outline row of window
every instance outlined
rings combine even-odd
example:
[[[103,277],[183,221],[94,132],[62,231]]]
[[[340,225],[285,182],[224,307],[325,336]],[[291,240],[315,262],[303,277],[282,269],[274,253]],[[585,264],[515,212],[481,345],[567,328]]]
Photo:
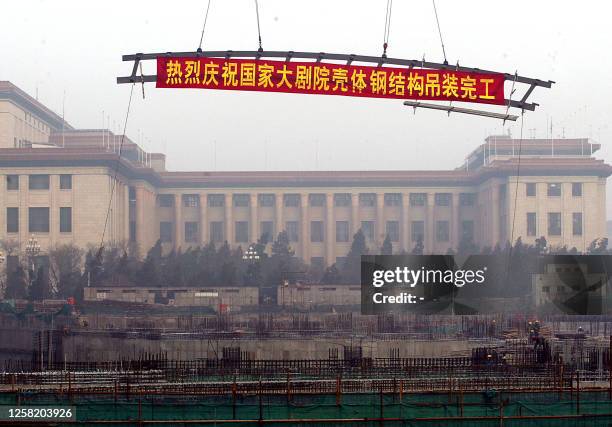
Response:
[[[28,232],[33,233],[48,233],[50,230],[50,208],[46,207],[30,207],[28,210]],[[20,229],[19,212],[19,207],[6,207],[6,229],[7,233],[18,233]],[[72,207],[59,207],[59,231],[62,233],[68,233],[72,232]]]
[[[50,186],[50,175],[46,174],[33,174],[28,176],[28,186],[29,190],[49,190]],[[16,191],[20,189],[20,184],[19,175],[6,175],[6,188],[10,191]],[[68,190],[72,189],[72,175],[68,174],[61,174],[59,181],[59,190]]]
[[[548,215],[548,226],[547,230],[549,236],[560,236],[562,233],[562,216],[560,212],[550,212]],[[572,213],[572,234],[575,236],[582,236],[583,232],[583,216],[581,212]],[[538,235],[537,224],[537,216],[535,212],[529,212],[526,214],[527,218],[527,236],[534,236]]]
[[[358,202],[361,207],[376,207],[377,193],[359,193]],[[314,193],[308,195],[309,206],[316,207],[327,206],[327,195],[323,193]],[[257,194],[257,202],[259,207],[273,207],[276,203],[276,194]],[[351,193],[337,193],[333,195],[334,207],[345,207],[351,205]],[[233,207],[249,207],[251,203],[251,196],[247,194],[232,194]],[[384,202],[385,206],[401,206],[403,193],[384,193]],[[225,207],[225,194],[208,194],[207,199],[208,207]],[[200,207],[200,196],[196,194],[183,194],[181,204],[185,207]],[[427,202],[427,193],[409,193],[409,202],[410,206],[424,206]],[[299,207],[301,203],[301,194],[283,194],[284,207]],[[450,206],[452,202],[452,193],[435,193],[434,197],[436,206]],[[461,206],[474,206],[476,202],[476,193],[460,193],[459,202]],[[163,194],[158,196],[158,203],[160,207],[173,207],[175,202],[175,196],[171,194]]]
[[[45,123],[33,116],[29,113],[25,113],[25,120],[27,123],[32,125],[32,127],[37,128],[42,131],[47,133],[50,131],[49,127]]]
[[[323,221],[310,221],[310,242],[316,243],[325,242],[325,226]],[[249,225],[248,221],[235,221],[234,230],[235,241],[239,243],[249,243]],[[346,243],[350,241],[350,234],[349,221],[336,221],[335,228],[335,242]],[[450,238],[450,221],[436,221],[435,228],[436,242],[448,242]],[[184,222],[184,234],[186,242],[199,242],[199,222]],[[214,242],[224,242],[224,221],[211,221],[210,225],[210,240]],[[388,235],[392,242],[400,242],[400,221],[387,221],[385,225],[385,235]],[[424,240],[425,234],[425,221],[411,221],[411,235],[412,241]],[[299,221],[287,221],[284,226],[290,242],[299,242]],[[160,239],[164,242],[172,242],[173,238],[174,223],[163,221],[160,225]],[[470,220],[461,222],[461,232],[463,238],[474,239],[474,223]],[[361,229],[367,240],[374,241],[374,221],[361,221]],[[267,235],[269,240],[274,239],[274,225],[272,221],[261,221],[260,226],[260,235]]]
[[[547,196],[552,197],[560,197],[562,193],[562,187],[561,183],[547,183]],[[537,194],[537,188],[536,183],[526,183],[526,197],[535,197]],[[581,197],[583,192],[582,183],[572,183],[572,197]]]
[[[28,176],[28,186],[30,190],[48,190],[50,186],[50,174],[33,174]],[[401,206],[403,193],[384,193],[384,202],[386,206]],[[376,206],[377,193],[359,193],[359,206]],[[424,206],[427,201],[427,193],[409,193],[409,202],[410,206]],[[351,193],[337,193],[333,195],[334,205],[339,207],[351,205]],[[276,194],[258,194],[257,200],[260,207],[271,207],[275,205]],[[326,194],[320,193],[308,194],[309,205],[314,207],[326,205]],[[186,194],[181,196],[184,207],[198,207],[200,203],[200,198],[198,194]],[[208,194],[208,207],[223,207],[225,203],[225,194]],[[439,206],[450,206],[452,198],[452,193],[434,193],[435,204]],[[233,205],[237,207],[248,207],[250,203],[250,194],[233,194]],[[460,193],[459,200],[461,206],[473,206],[476,202],[476,193]],[[293,207],[300,206],[300,194],[283,194],[285,207]],[[562,183],[547,183],[547,197],[557,197],[561,196]],[[19,175],[6,175],[7,190],[15,191],[20,189]],[[67,190],[72,189],[72,174],[61,174],[59,184],[60,190]],[[159,206],[164,207],[174,207],[174,194],[159,195]],[[537,195],[537,183],[526,183],[526,197],[533,197]],[[582,183],[572,183],[572,197],[582,197]]]
[[[547,235],[552,236],[558,236],[562,234],[562,216],[560,212],[547,213],[548,217]],[[350,242],[350,230],[349,221],[336,221],[335,232],[335,241],[341,243]],[[314,243],[325,241],[325,226],[324,221],[311,221],[310,228],[310,241]],[[448,242],[450,238],[450,221],[442,220],[435,223],[435,237],[437,242]],[[249,226],[248,221],[235,221],[235,241],[241,243],[249,243]],[[224,242],[224,221],[212,221],[210,225],[210,237],[213,242]],[[185,222],[184,234],[187,242],[199,242],[199,222]],[[388,235],[392,242],[400,242],[400,222],[391,220],[385,223],[385,235]],[[425,240],[425,221],[411,221],[411,241]],[[285,229],[291,242],[299,242],[299,221],[286,221]],[[581,212],[574,212],[572,216],[572,235],[577,236],[583,235],[583,216]],[[169,242],[173,240],[173,222],[160,222],[160,236],[163,242]],[[537,223],[537,217],[535,212],[527,212],[527,236],[538,236]],[[472,240],[474,236],[474,222],[470,220],[461,221],[461,238]],[[361,221],[361,229],[367,240],[374,241],[374,221]],[[270,240],[274,238],[274,221],[261,221],[260,226],[260,235],[266,234]]]

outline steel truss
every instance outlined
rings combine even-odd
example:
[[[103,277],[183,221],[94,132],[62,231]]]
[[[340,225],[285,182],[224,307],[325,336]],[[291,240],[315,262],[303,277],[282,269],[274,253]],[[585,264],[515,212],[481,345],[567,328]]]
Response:
[[[284,59],[286,61],[307,59],[319,62],[328,61],[345,62],[348,66],[354,62],[369,64],[375,64],[380,67],[387,65],[405,67],[409,69],[413,68],[456,71],[480,73],[492,73],[503,74],[505,80],[528,86],[520,99],[512,99],[513,92],[509,99],[505,99],[505,106],[532,111],[540,104],[527,101],[530,95],[536,87],[551,88],[555,82],[550,80],[546,81],[508,73],[501,73],[488,70],[445,63],[439,63],[422,60],[390,58],[383,56],[374,56],[317,52],[271,51],[227,51],[208,51],[141,53],[123,55],[122,60],[126,62],[134,62],[130,76],[117,77],[117,84],[135,83],[156,82],[157,75],[138,75],[139,66],[142,61],[153,60],[163,56],[175,56],[199,58],[253,58],[257,60],[264,58]],[[461,111],[457,108],[434,108],[452,112],[461,112],[471,114],[478,111],[478,115],[493,116],[487,112],[475,110],[467,111]],[[505,120],[512,120],[512,116],[505,114],[499,114],[497,118],[501,118]],[[411,102],[410,106],[417,107],[432,108],[428,104],[415,105]]]

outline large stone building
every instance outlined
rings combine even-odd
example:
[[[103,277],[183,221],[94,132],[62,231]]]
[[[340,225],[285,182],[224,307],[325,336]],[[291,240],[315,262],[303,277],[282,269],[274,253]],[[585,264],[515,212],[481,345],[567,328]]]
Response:
[[[105,129],[75,130],[34,99],[7,82],[1,82],[0,93],[0,240],[15,240],[22,249],[33,233],[44,249],[68,242],[81,246],[106,242],[133,241],[143,254],[160,238],[165,248],[197,246],[210,241],[246,247],[264,234],[286,230],[298,256],[311,263],[332,264],[346,255],[355,232],[361,228],[372,248],[378,248],[389,234],[396,252],[411,250],[421,239],[426,253],[443,253],[458,246],[462,239],[472,239],[479,246],[492,246],[520,237],[531,244],[538,236],[545,236],[550,245],[584,250],[592,240],[606,235],[605,185],[612,168],[592,155],[601,147],[585,139],[519,140],[506,136],[490,137],[470,154],[464,164],[454,170],[401,171],[259,172],[173,172],[165,170],[164,154],[146,153],[126,136],[121,157],[117,154],[121,137]]]

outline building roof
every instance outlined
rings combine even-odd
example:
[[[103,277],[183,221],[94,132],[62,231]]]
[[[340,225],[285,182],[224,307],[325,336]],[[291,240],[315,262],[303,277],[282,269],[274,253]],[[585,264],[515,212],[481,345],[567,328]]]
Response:
[[[61,146],[63,142],[65,147],[94,147],[103,149],[105,144],[115,145],[119,145],[123,139],[123,148],[134,147],[139,146],[127,136],[116,134],[107,129],[69,129],[71,130],[57,131],[51,133],[49,140],[56,145]]]
[[[403,170],[389,171],[289,171],[159,172],[124,157],[120,159],[116,153],[95,148],[44,148],[0,149],[0,168],[20,167],[100,166],[118,170],[122,175],[132,179],[143,179],[160,188],[178,188],[281,187],[285,188],[289,187],[408,187],[445,186],[452,187],[477,185],[489,178],[515,176],[520,167],[520,174],[524,176],[592,176],[607,177],[612,175],[612,167],[601,160],[590,157],[528,157],[520,159],[520,166],[518,157],[498,158],[477,169],[407,171]]]
[[[32,97],[9,81],[0,81],[0,99],[10,100],[25,110],[31,112],[50,126],[53,130],[61,130],[62,126],[66,130],[70,130],[74,128],[58,115],[34,98]]]
[[[493,135],[486,138],[484,143],[480,145],[467,156],[468,169],[478,168],[487,163],[490,159],[498,157],[516,157],[520,154],[522,158],[531,157],[591,157],[593,153],[597,151],[601,148],[600,144],[590,142],[589,138],[578,138],[518,139],[505,135]],[[464,164],[461,168],[465,168]]]

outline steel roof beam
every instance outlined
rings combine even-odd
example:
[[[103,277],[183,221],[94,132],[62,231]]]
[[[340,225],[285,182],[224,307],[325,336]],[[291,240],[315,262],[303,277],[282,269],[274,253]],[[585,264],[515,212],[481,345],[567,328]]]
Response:
[[[459,113],[499,119],[506,121],[507,120],[514,121],[518,120],[518,116],[514,115],[471,109],[452,106],[419,102],[420,101],[405,101],[404,105],[415,108],[421,108],[445,111],[448,113]]]
[[[319,52],[271,51],[239,51],[226,50],[222,51],[142,53],[123,55],[122,61],[135,61],[131,76],[117,77],[117,84],[135,83],[156,82],[156,75],[137,76],[136,73],[139,62],[146,60],[154,60],[161,56],[175,56],[199,58],[252,58],[256,59],[267,58],[278,58],[287,61],[303,59],[309,59],[318,62],[325,60],[343,62],[350,65],[355,62],[375,64],[379,66],[385,65],[400,66],[410,68],[418,68],[455,71],[481,73],[489,73],[502,74],[506,80],[513,81],[529,85],[528,89],[520,100],[505,99],[505,105],[516,108],[533,111],[538,104],[525,102],[536,87],[551,88],[555,82],[550,80],[546,81],[517,75],[509,73],[501,73],[488,70],[445,63],[439,63],[422,60],[414,60],[350,54],[342,54]]]

